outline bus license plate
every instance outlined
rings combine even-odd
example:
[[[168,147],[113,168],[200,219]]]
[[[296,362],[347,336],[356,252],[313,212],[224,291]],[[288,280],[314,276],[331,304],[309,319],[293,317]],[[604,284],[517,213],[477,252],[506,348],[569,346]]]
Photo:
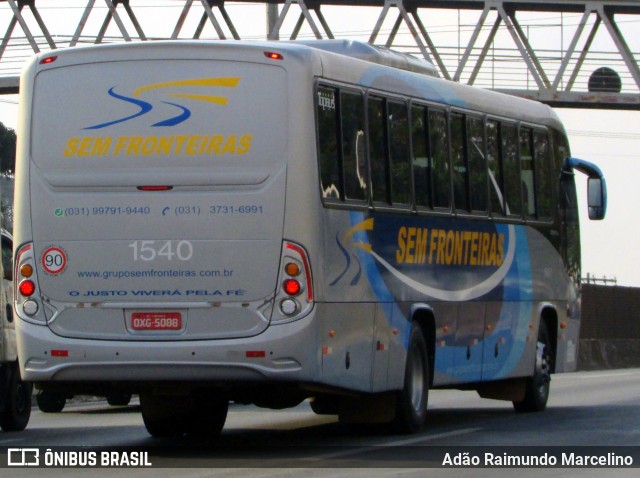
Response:
[[[178,312],[135,312],[131,314],[131,329],[137,331],[176,331],[182,329],[182,315]]]

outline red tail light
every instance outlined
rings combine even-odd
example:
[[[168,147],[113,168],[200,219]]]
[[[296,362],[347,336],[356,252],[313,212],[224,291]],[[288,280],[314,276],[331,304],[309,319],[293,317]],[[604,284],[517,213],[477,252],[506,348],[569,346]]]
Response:
[[[276,305],[271,318],[272,323],[280,323],[299,319],[307,315],[314,308],[312,275],[309,257],[303,246],[284,240],[283,245],[278,284],[275,300]]]
[[[35,291],[35,284],[33,281],[29,280],[25,280],[21,282],[20,281],[19,288],[20,294],[25,297],[30,297]]]
[[[292,243],[289,242],[285,243],[285,247],[294,251],[299,255],[303,263],[304,271],[306,280],[307,298],[309,302],[313,301],[313,294],[312,287],[311,272],[306,253],[302,247]]]
[[[288,295],[293,296],[297,296],[301,291],[301,285],[297,280],[293,279],[289,279],[284,282],[283,287],[284,290]]]

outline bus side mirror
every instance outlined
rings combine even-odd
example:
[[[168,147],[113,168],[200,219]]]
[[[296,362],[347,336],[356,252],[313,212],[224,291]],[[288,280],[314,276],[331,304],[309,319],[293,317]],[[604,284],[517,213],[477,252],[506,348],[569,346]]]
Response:
[[[588,201],[588,215],[590,220],[600,220],[604,219],[606,210],[606,187],[602,178],[588,178],[588,185],[587,197]]]
[[[587,194],[588,210],[589,219],[594,220],[601,220],[605,217],[607,205],[607,192],[605,179],[600,169],[594,164],[578,158],[571,157],[566,159],[564,169],[569,172],[572,169],[576,169],[588,176]]]

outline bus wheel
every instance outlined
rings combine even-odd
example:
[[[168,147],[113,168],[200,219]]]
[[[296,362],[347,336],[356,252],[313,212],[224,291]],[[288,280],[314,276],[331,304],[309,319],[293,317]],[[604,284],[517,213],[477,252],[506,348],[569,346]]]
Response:
[[[229,401],[224,395],[213,393],[200,393],[189,399],[189,412],[185,421],[185,430],[187,435],[200,438],[207,438],[212,439],[217,437],[223,429],[228,413]]]
[[[24,430],[28,424],[31,412],[31,399],[33,387],[31,383],[22,381],[17,364],[11,366],[12,370],[8,371],[11,375],[9,382],[9,389],[7,392],[7,398],[4,411],[0,415],[0,427],[7,432]]]
[[[64,408],[66,403],[66,396],[62,394],[45,390],[41,390],[36,397],[38,407],[42,412],[49,413],[57,413],[61,412]]]
[[[113,393],[106,396],[107,403],[111,406],[127,406],[130,402],[133,394],[121,393]]]
[[[202,438],[217,438],[225,424],[229,403],[225,396],[199,393],[186,397],[180,397],[141,395],[140,400],[142,408],[142,417],[147,431],[154,437],[176,437],[184,434]]]
[[[392,426],[398,431],[404,433],[414,433],[419,431],[424,427],[428,402],[429,382],[429,362],[426,344],[420,327],[416,324],[412,327],[408,347],[403,389],[397,393],[395,418]]]
[[[154,437],[173,437],[182,436],[184,429],[184,425],[181,419],[181,415],[177,411],[180,407],[169,397],[161,397],[143,394],[140,398],[143,422],[149,434]]]
[[[543,411],[546,407],[550,391],[552,353],[548,330],[544,321],[540,321],[536,352],[536,361],[533,375],[527,379],[524,399],[517,402],[513,402],[514,409],[518,412],[536,412]]]

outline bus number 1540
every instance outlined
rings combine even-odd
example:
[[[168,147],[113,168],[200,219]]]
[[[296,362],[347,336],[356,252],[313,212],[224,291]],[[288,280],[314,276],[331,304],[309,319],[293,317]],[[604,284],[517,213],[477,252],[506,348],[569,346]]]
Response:
[[[191,241],[183,240],[177,242],[172,241],[140,240],[131,242],[129,246],[133,251],[133,261],[153,261],[157,259],[164,259],[170,261],[176,259],[180,261],[189,261],[193,255],[193,247]]]

